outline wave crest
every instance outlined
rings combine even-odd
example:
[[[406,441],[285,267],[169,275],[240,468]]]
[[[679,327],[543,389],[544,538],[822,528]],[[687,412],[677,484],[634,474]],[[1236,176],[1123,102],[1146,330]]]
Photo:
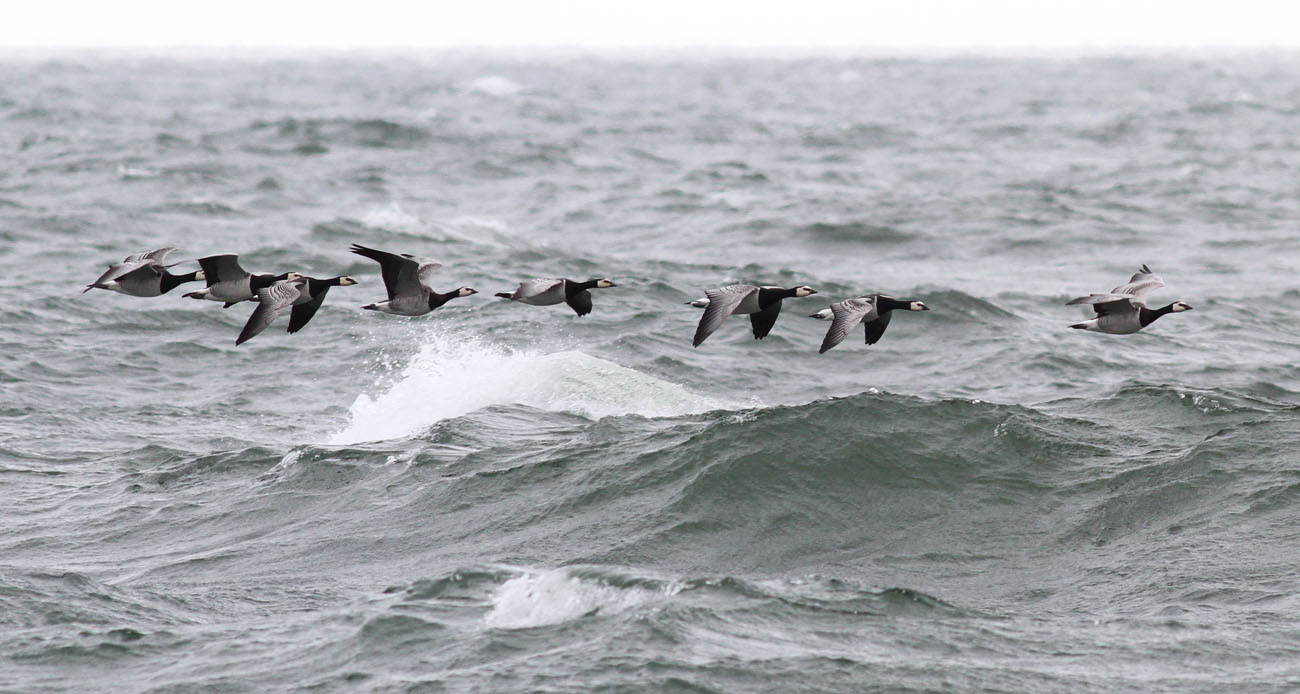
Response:
[[[537,351],[517,351],[465,334],[431,332],[388,391],[376,395],[360,394],[350,408],[350,422],[329,441],[336,445],[404,437],[421,432],[437,422],[496,405],[520,405],[548,411],[573,413],[592,419],[631,414],[647,417],[669,417],[714,410],[724,405],[674,384],[578,351],[568,350],[548,353]]]

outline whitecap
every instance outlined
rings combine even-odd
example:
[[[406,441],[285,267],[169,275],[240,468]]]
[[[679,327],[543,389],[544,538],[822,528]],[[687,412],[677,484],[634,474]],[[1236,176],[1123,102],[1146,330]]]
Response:
[[[390,439],[417,434],[438,422],[495,405],[517,404],[549,411],[574,413],[591,419],[632,414],[650,417],[667,417],[698,413],[725,407],[722,403],[692,392],[684,387],[573,349],[550,352],[538,349],[516,350],[470,335],[430,331],[421,346],[389,389],[376,395],[360,393],[349,409],[349,423],[329,441],[335,445]]]
[[[493,75],[476,78],[468,84],[468,91],[486,94],[492,96],[507,96],[515,94],[522,90],[522,86],[504,77]]]
[[[419,217],[406,211],[396,203],[391,203],[386,206],[367,210],[362,217],[361,222],[369,227],[410,234],[422,234],[426,232],[427,226]]]
[[[617,613],[646,603],[659,597],[662,593],[639,587],[618,587],[576,577],[566,570],[559,569],[535,573],[526,573],[506,581],[492,598],[492,607],[483,620],[488,628],[516,629],[536,627],[562,623],[589,616]]]

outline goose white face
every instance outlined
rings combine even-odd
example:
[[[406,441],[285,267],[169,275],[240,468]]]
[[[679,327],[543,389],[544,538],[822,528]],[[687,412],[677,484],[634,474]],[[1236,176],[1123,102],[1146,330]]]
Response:
[[[805,297],[817,293],[815,290],[808,286],[801,286],[795,289],[795,297]]]
[[[596,281],[596,288],[610,288],[618,285],[607,279],[601,278]]]
[[[349,276],[342,276],[339,281],[339,286],[351,286],[357,284],[356,280]]]
[[[470,287],[462,287],[457,292],[458,296],[462,297],[466,297],[477,293],[477,291]]]
[[[300,279],[304,277],[301,273],[295,272],[288,272],[286,278],[286,279],[291,281]]]
[[[1192,310],[1192,307],[1184,302],[1180,301],[1176,302],[1172,305],[1172,312],[1181,312],[1185,311]]]
[[[827,308],[810,315],[811,318],[817,318],[815,319],[830,321],[834,319],[832,308]]]
[[[912,301],[909,306],[909,311],[927,311],[930,309],[923,302],[919,301]]]
[[[206,275],[203,270],[198,270],[195,275],[195,280],[200,281],[206,281]]]

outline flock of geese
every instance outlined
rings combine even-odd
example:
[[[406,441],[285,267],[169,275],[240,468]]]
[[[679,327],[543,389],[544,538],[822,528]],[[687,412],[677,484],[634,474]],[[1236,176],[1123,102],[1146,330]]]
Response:
[[[236,340],[236,346],[265,331],[286,309],[290,311],[287,333],[298,332],[311,320],[332,287],[356,285],[349,275],[320,279],[292,272],[276,275],[250,273],[241,267],[234,253],[198,258],[198,271],[174,275],[163,261],[178,249],[169,247],[128,256],[121,263],[115,263],[84,291],[97,288],[139,297],[157,297],[189,282],[206,281],[206,288],[184,294],[189,298],[222,302],[225,309],[244,300],[258,303]],[[427,314],[454,299],[478,293],[467,285],[444,293],[434,290],[430,282],[441,264],[428,258],[393,253],[353,244],[350,251],[379,263],[388,298],[361,308],[395,315],[416,316]],[[738,284],[705,291],[706,296],[687,303],[704,310],[691,344],[697,348],[732,315],[749,315],[755,340],[767,337],[779,316],[784,299],[808,297],[818,292],[807,285],[790,288]],[[1156,309],[1146,307],[1146,297],[1165,283],[1145,265],[1126,283],[1109,291],[1072,299],[1067,305],[1091,304],[1097,317],[1069,327],[1111,334],[1134,334],[1164,315],[1193,308],[1181,300]],[[819,350],[822,354],[839,344],[860,324],[864,326],[866,345],[875,344],[882,336],[895,310],[928,311],[926,304],[918,300],[897,299],[879,294],[869,294],[834,303],[809,317],[832,321]],[[582,317],[593,310],[591,290],[618,286],[606,278],[579,281],[563,278],[544,278],[522,281],[514,291],[496,293],[497,297],[535,306],[566,304]]]

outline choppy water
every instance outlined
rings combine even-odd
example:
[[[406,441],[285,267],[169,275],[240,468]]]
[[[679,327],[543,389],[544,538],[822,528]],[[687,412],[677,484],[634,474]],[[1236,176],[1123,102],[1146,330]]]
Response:
[[[608,691],[1286,691],[1300,686],[1300,370],[1297,366],[1300,66],[1292,54],[1077,60],[536,60],[458,56],[247,61],[80,57],[0,63],[0,561],[0,689],[7,691]],[[248,308],[80,291],[111,259],[166,244],[188,257],[237,251],[249,269],[355,275],[360,285],[336,289],[305,331],[289,337],[280,326],[235,349]],[[359,309],[384,295],[376,264],[346,252],[351,242],[439,258],[441,290],[468,284],[484,292],[413,320]],[[1154,299],[1196,306],[1127,338],[1068,330],[1081,315],[1066,299],[1119,284],[1146,262],[1169,282]],[[689,346],[699,311],[681,303],[733,281],[813,285],[820,295],[790,302],[769,339],[753,342],[745,319],[733,319],[698,350]],[[854,339],[818,356],[824,324],[805,315],[868,289],[926,300],[932,312],[897,316],[877,346]],[[613,277],[588,318],[491,298],[522,278]]]

